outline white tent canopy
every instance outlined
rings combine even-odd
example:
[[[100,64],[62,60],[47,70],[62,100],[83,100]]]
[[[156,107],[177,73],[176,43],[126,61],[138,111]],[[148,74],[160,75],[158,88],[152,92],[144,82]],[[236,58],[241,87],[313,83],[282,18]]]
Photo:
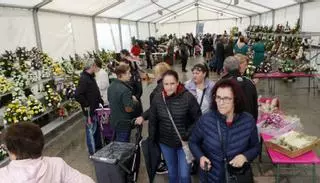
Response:
[[[274,26],[287,23],[293,27],[299,18],[303,32],[320,32],[320,26],[312,20],[320,15],[320,0],[238,0],[238,2],[234,0],[138,0],[43,0],[0,0],[0,39],[1,43],[0,52],[6,49],[12,50],[19,46],[33,47],[37,46],[50,54],[54,58],[64,57],[74,53],[83,53],[89,50],[99,49],[103,48],[118,51],[124,48],[128,50],[131,46],[131,37],[146,39],[151,36],[159,36],[166,34],[175,33],[180,36],[191,32],[195,33],[197,23],[204,23],[204,33],[221,33],[225,30],[229,31],[232,27],[238,26],[241,32],[250,25]]]

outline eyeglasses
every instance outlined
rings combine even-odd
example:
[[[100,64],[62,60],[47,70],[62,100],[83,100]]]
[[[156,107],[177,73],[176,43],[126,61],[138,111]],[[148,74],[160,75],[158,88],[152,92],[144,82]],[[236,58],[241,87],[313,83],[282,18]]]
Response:
[[[225,97],[215,96],[215,100],[218,104],[219,103],[222,101],[224,103],[228,104],[232,102],[233,98],[229,97]]]

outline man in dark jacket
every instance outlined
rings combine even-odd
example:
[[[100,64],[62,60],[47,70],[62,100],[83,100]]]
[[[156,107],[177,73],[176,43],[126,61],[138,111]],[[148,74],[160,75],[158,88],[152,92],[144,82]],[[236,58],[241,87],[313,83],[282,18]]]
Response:
[[[188,52],[187,40],[185,39],[184,38],[180,44],[180,52],[182,67],[182,72],[187,72],[186,67],[189,55]]]
[[[222,79],[229,78],[235,79],[240,85],[245,95],[246,99],[245,107],[245,111],[250,113],[254,118],[256,121],[258,117],[258,104],[257,99],[258,97],[256,88],[254,84],[251,80],[247,78],[242,76],[239,69],[240,69],[240,63],[235,57],[231,56],[225,59],[224,64],[224,70],[225,74],[222,78]]]
[[[100,135],[100,131],[97,119],[94,114],[95,110],[99,107],[99,103],[103,105],[103,102],[98,86],[94,77],[94,74],[98,69],[94,61],[95,60],[88,60],[85,66],[85,68],[81,75],[78,86],[75,93],[75,98],[80,104],[83,112],[86,117],[87,121],[86,126],[86,133],[88,150],[90,155],[94,154],[98,149],[102,148],[102,144]]]
[[[218,40],[216,48],[216,66],[215,68],[218,75],[220,75],[222,71],[223,67],[224,59],[224,50],[223,37],[220,37]]]

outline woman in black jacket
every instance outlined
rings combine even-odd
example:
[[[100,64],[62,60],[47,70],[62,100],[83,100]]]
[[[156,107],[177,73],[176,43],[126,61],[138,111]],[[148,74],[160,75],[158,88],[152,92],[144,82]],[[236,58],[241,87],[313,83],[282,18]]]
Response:
[[[179,83],[178,74],[174,71],[170,70],[163,74],[163,91],[160,93],[156,93],[153,99],[150,111],[149,122],[150,124],[149,135],[152,140],[160,144],[161,149],[168,167],[169,183],[177,183],[175,182],[187,183],[191,183],[190,166],[186,160],[186,156],[182,148],[182,145],[179,138],[169,117],[167,106],[172,116],[174,122],[181,136],[183,141],[188,141],[189,136],[195,123],[201,115],[201,111],[198,103],[195,97],[185,89],[183,85]]]

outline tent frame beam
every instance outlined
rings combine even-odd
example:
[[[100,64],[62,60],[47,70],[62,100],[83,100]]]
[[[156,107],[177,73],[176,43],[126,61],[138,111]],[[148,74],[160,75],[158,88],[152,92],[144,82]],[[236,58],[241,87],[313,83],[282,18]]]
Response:
[[[227,14],[233,16],[235,16],[237,18],[242,18],[240,16],[227,12],[216,9],[206,5],[201,4],[203,3],[198,3],[201,5],[199,6],[202,6],[211,10],[213,10],[217,13],[222,12],[220,13]]]
[[[269,10],[273,10],[273,8],[269,7],[259,3],[255,2],[251,0],[245,0],[245,2],[258,6],[262,7]]]
[[[34,6],[32,10],[33,19],[35,32],[36,42],[38,49],[42,51],[43,50],[41,36],[39,23],[38,14],[39,9],[44,6],[52,2],[54,0],[43,0],[43,1]]]
[[[239,6],[231,4],[229,4],[225,2],[220,1],[216,1],[214,2],[218,3],[228,6],[240,9],[246,11],[251,12],[255,14],[259,14],[259,12],[252,10]]]
[[[175,6],[182,3],[183,1],[184,0],[179,0],[179,2],[177,2],[171,5],[164,7],[165,8],[160,10],[163,10],[168,9],[173,6]],[[140,21],[149,17],[158,13],[158,11],[156,11],[143,17],[137,20],[138,21]]]
[[[118,0],[118,1],[100,10],[93,14],[92,16],[96,17],[97,16],[100,14],[101,14],[110,9],[113,8],[122,3],[126,1],[124,0]]]
[[[120,19],[124,18],[136,12],[146,8],[150,6],[154,5],[153,2],[151,2],[149,3],[144,6],[137,8],[134,10],[132,10],[132,11],[121,16]]]
[[[234,20],[237,18],[227,18],[223,19],[200,19],[199,22],[211,21],[215,21],[230,20]],[[167,24],[177,24],[186,23],[190,23],[197,22],[197,20],[192,20],[188,21],[184,21],[174,22],[164,23]]]
[[[202,6],[198,7],[203,10],[209,11],[213,13],[220,13],[218,11],[206,9],[206,7],[200,7]],[[241,18],[239,17],[233,17],[233,18],[237,19],[235,18]],[[227,14],[226,12],[225,14]],[[231,16],[233,16],[232,14]]]
[[[213,5],[211,4],[209,4],[201,0],[200,3],[200,4],[205,5],[208,7],[210,7],[210,8],[215,10],[218,11],[218,9],[213,8]],[[228,9],[226,9],[230,12],[237,13],[237,14],[242,15],[245,17],[248,17],[250,15],[241,13]],[[219,10],[219,11],[225,13],[229,13],[223,10]],[[237,17],[239,17],[238,15]]]
[[[173,15],[176,15],[174,13],[176,13],[180,13],[178,12],[185,10],[183,9],[189,8],[189,7],[194,5],[194,2],[193,2],[191,3],[190,3],[182,7],[178,8],[172,11],[175,12],[173,13],[172,12],[170,12],[162,16],[155,19],[153,19],[149,22],[156,22],[156,23],[166,18],[168,18]]]

